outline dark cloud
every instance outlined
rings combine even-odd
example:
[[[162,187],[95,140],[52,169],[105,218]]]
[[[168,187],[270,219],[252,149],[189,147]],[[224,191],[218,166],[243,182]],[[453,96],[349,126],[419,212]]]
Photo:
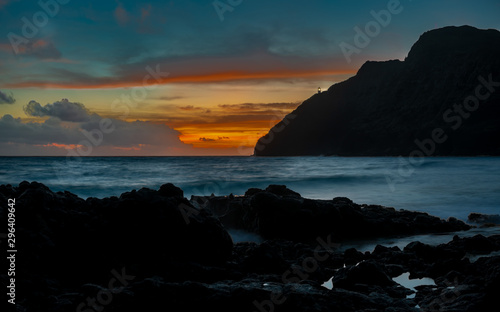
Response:
[[[210,111],[212,110],[201,107],[196,107],[192,105],[189,105],[185,106],[178,106],[179,109],[185,111],[201,111],[207,114],[212,112]]]
[[[231,138],[224,136],[218,136],[217,139],[208,138],[204,137],[200,137],[199,140],[199,141],[206,142],[213,142],[223,140],[227,140]]]
[[[196,110],[201,110],[205,109],[201,107],[196,107],[192,105],[188,105],[186,106],[179,106],[178,108],[181,110],[189,111]]]
[[[54,103],[41,106],[37,101],[32,101],[23,108],[28,116],[42,117],[51,116],[43,123],[22,123],[20,119],[15,119],[9,115],[4,116],[1,124],[5,133],[9,133],[6,129],[11,129],[12,135],[5,136],[11,138],[15,135],[20,143],[27,143],[26,140],[32,143],[45,144],[52,142],[63,144],[76,144],[83,139],[82,130],[92,133],[95,129],[101,129],[102,117],[89,111],[82,103],[70,102],[67,98]],[[142,145],[159,146],[174,146],[181,147],[185,145],[179,140],[179,132],[165,125],[146,121],[139,121],[129,122],[111,118],[107,121],[112,123],[113,132],[106,133],[103,141],[105,145],[125,147]],[[71,122],[70,126],[62,124],[64,122]]]
[[[98,76],[90,74],[82,74],[81,70],[69,70],[53,69],[50,76],[39,78],[18,79],[4,85],[12,88],[26,87],[81,88],[113,88],[139,86],[143,85],[144,79],[149,74],[145,70],[148,66],[158,70],[162,75],[158,81],[151,79],[150,84],[181,83],[201,83],[226,82],[243,83],[269,81],[286,81],[294,83],[299,79],[316,79],[320,77],[341,75],[342,76],[355,74],[353,69],[349,68],[343,56],[336,57],[319,57],[311,59],[294,56],[290,56],[283,59],[268,52],[251,54],[231,55],[226,57],[214,56],[205,56],[199,57],[191,56],[164,58],[150,58],[147,62],[143,61],[131,64],[124,62],[112,66],[113,76]],[[325,64],[332,64],[326,68]]]
[[[26,44],[19,46],[19,54],[30,56],[40,59],[45,60],[54,60],[62,58],[62,53],[56,48],[53,42],[46,40],[40,39],[36,41],[30,41]]]
[[[25,113],[29,116],[40,117],[50,116],[51,117],[56,117],[63,121],[76,122],[82,122],[90,120],[90,114],[83,104],[71,102],[67,99],[63,99],[60,101],[55,102],[52,104],[48,104],[41,106],[38,102],[31,100],[24,108]]]
[[[296,108],[301,102],[295,102],[293,103],[252,103],[230,104],[220,104],[219,107],[226,109],[232,110],[243,111],[256,111],[267,110],[265,111],[274,110],[291,110]]]
[[[163,97],[158,97],[154,99],[166,101],[171,101],[186,98],[182,96],[161,96]]]
[[[0,91],[0,104],[14,104],[16,101],[13,96],[12,94],[8,95]]]
[[[60,120],[51,118],[42,123],[32,122],[23,123],[20,118],[14,118],[10,115],[7,114],[0,118],[0,143],[37,144],[47,144],[52,142],[56,142],[62,144],[71,144],[77,142],[81,135],[76,129],[66,128],[63,127]]]
[[[179,137],[180,133],[166,125],[143,121],[128,122],[116,119],[105,119],[96,114],[91,114],[88,121],[77,123],[70,123],[62,121],[58,118],[50,118],[42,122],[24,122],[19,118],[15,118],[10,115],[5,115],[0,118],[0,155],[67,155],[67,148],[72,149],[84,145],[84,141],[90,142],[91,138],[99,140],[98,144],[92,141],[92,151],[89,155],[110,155],[114,154],[123,155],[134,153],[138,155],[164,155],[169,153],[182,151],[189,152],[192,147],[180,141]],[[105,133],[101,130],[104,122],[106,129],[112,129]],[[96,133],[102,135],[101,141]]]
[[[208,124],[213,123],[219,124],[232,123],[261,122],[272,122],[276,120],[280,120],[286,115],[285,113],[271,112],[272,113],[258,114],[241,114],[221,115],[217,116],[209,121],[204,122]],[[269,128],[273,126],[271,125]]]
[[[177,131],[164,124],[150,122],[148,121],[135,121],[131,122],[115,119],[108,119],[112,122],[114,130],[110,133],[105,135],[106,144],[118,146],[132,146],[142,144],[142,145],[163,146],[174,146],[181,147],[184,145],[178,138],[180,133]],[[90,121],[82,124],[81,128],[89,132],[95,129],[99,129],[102,118],[94,114]]]
[[[199,140],[199,141],[208,142],[213,142],[217,140],[213,139],[204,137],[200,137]]]

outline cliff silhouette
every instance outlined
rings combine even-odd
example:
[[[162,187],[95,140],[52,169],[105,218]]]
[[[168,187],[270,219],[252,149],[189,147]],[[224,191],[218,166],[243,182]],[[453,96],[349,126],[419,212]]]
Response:
[[[381,62],[369,61],[362,65],[356,75],[345,81],[332,85],[327,91],[313,95],[275,126],[256,143],[254,156],[295,156],[318,155],[361,156],[405,155],[418,156],[500,155],[500,32],[496,30],[482,30],[469,26],[442,28],[425,32],[413,46],[404,61],[392,60]]]

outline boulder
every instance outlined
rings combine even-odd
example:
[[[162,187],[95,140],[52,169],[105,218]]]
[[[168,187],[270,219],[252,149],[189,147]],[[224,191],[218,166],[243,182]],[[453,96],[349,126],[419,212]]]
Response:
[[[332,281],[333,285],[336,287],[348,289],[353,289],[356,284],[387,286],[391,286],[396,284],[386,273],[380,265],[372,261],[363,261],[347,268],[340,269],[334,277]]]
[[[169,197],[177,197],[182,198],[184,197],[183,190],[178,187],[177,187],[171,183],[167,183],[160,186],[160,188],[158,191],[159,195]]]
[[[500,215],[492,215],[476,213],[470,213],[468,216],[468,221],[473,223],[486,224],[500,224]]]

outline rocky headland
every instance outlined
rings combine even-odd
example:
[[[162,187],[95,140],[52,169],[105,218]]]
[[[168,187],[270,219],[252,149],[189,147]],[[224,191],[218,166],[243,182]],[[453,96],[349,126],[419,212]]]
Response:
[[[356,75],[345,81],[334,84],[327,91],[311,96],[261,138],[255,146],[254,154],[258,156],[296,156],[315,155],[368,156],[402,155],[416,157],[429,156],[500,155],[500,121],[500,31],[492,29],[483,30],[468,26],[446,27],[425,32],[413,46],[404,60],[368,61],[360,67]]]

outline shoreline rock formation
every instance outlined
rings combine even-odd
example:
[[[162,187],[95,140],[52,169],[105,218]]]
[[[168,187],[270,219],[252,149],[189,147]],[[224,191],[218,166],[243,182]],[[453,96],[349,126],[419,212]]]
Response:
[[[244,196],[192,196],[191,203],[199,208],[211,210],[227,228],[244,230],[258,234],[266,239],[286,239],[294,241],[301,241],[313,239],[319,236],[331,235],[338,240],[358,238],[388,237],[399,235],[413,235],[417,234],[451,232],[467,230],[472,228],[463,222],[454,218],[450,218],[446,221],[422,212],[409,211],[374,205],[359,205],[344,197],[338,197],[331,200],[315,200],[303,198],[297,193],[287,188],[283,185],[270,185],[264,190],[252,188],[247,191]]]
[[[433,246],[414,241],[403,248],[378,246],[371,252],[360,252],[353,248],[341,251],[334,232],[304,242],[298,237],[280,238],[277,232],[269,231],[271,224],[261,228],[263,222],[277,222],[275,217],[285,217],[286,206],[294,210],[290,222],[324,217],[327,210],[335,211],[334,217],[356,220],[364,226],[372,224],[372,229],[377,229],[387,222],[396,227],[398,233],[407,233],[407,228],[395,226],[399,222],[410,222],[422,231],[466,229],[467,225],[457,220],[443,221],[425,214],[394,210],[377,206],[359,206],[344,197],[322,202],[308,200],[283,186],[269,186],[266,190],[250,189],[245,196],[227,196],[230,204],[240,215],[247,205],[258,212],[256,220],[251,212],[244,217],[251,223],[256,222],[259,232],[265,228],[269,236],[276,236],[259,244],[252,242],[233,243],[223,223],[237,221],[237,217],[221,215],[222,222],[216,216],[222,206],[220,197],[184,199],[182,190],[171,184],[162,185],[159,190],[144,189],[124,193],[118,197],[82,199],[70,192],[53,192],[43,184],[23,182],[18,186],[0,185],[0,201],[7,202],[7,198],[16,198],[16,237],[19,251],[17,255],[17,311],[144,311],[166,310],[181,311],[199,311],[203,309],[222,311],[386,311],[417,311],[416,304],[424,311],[484,311],[497,301],[497,292],[500,286],[500,255],[500,235],[459,238],[460,232],[449,243]],[[434,279],[436,286],[417,286],[417,293],[395,282],[394,278],[408,272],[411,278],[427,277]],[[0,208],[0,222],[6,221],[6,210],[3,204]],[[7,280],[6,273],[1,271],[0,280]],[[271,214],[260,215],[263,209],[271,210]],[[287,231],[283,224],[276,224],[277,228]],[[328,288],[322,284],[329,280],[332,286]],[[215,211],[199,207],[203,203]],[[303,227],[300,233],[315,228]],[[3,257],[0,263],[7,268]],[[371,234],[384,234],[381,230]],[[313,234],[323,234],[322,230]]]

